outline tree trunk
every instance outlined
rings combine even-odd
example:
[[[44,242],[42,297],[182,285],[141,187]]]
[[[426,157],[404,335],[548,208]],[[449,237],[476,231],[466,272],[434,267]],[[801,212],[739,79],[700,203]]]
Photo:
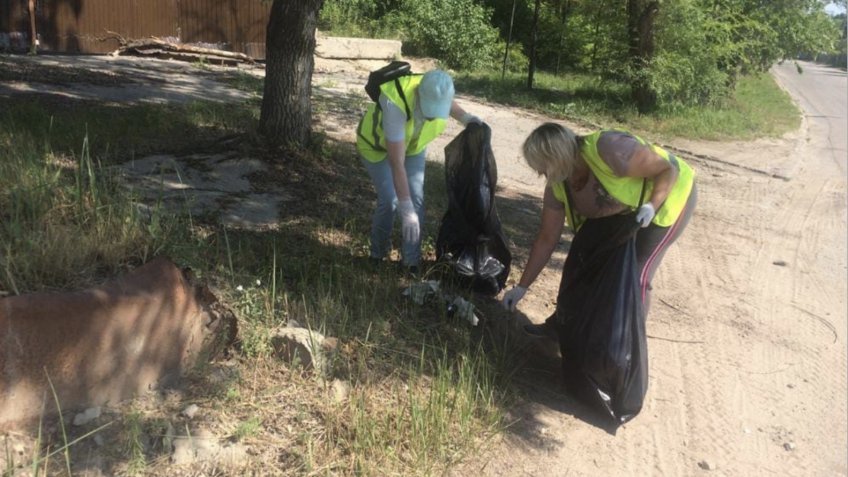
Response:
[[[28,9],[30,20],[30,49],[29,54],[33,55],[37,54],[37,49],[38,43],[36,27],[36,17],[35,0],[29,0],[28,5]]]
[[[533,88],[534,76],[536,65],[536,53],[538,33],[538,23],[540,6],[541,0],[536,0],[535,4],[533,21],[531,35],[531,45],[529,63],[529,67],[527,85],[528,90]]]
[[[315,36],[318,15],[324,0],[274,0],[266,32],[266,72],[260,120],[259,131],[272,146],[283,146],[304,147],[310,142],[312,116],[311,103],[311,87],[314,62]]]
[[[502,72],[502,80],[504,79],[508,58],[509,51],[511,44],[516,4],[517,0],[513,0],[512,11],[510,18],[508,37],[505,49]]]
[[[560,66],[562,54],[565,48],[564,42],[566,29],[567,29],[567,20],[570,10],[570,0],[565,0],[560,6],[560,14],[561,26],[559,40],[559,46],[557,54],[556,69],[556,75],[560,75]]]
[[[646,113],[655,109],[657,101],[656,93],[650,86],[646,73],[646,69],[652,59],[654,51],[654,22],[659,9],[659,3],[653,0],[644,5],[644,0],[628,0],[627,4],[628,24],[628,48],[632,71],[631,95],[640,113]]]
[[[601,16],[605,11],[606,5],[606,0],[601,0],[594,20],[595,24],[593,40],[590,68],[593,73],[597,71],[597,66],[596,62],[598,45],[600,41],[599,36]]]

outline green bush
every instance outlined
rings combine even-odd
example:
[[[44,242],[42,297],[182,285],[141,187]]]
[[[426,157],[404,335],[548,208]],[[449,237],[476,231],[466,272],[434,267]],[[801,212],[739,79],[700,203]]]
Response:
[[[362,37],[371,38],[397,38],[399,33],[396,25],[391,23],[391,18],[385,15],[397,6],[398,0],[326,0],[320,12],[318,26],[319,30],[334,36]]]
[[[708,41],[718,35],[721,26],[710,20],[705,13],[690,0],[682,0],[673,4],[665,4],[658,22],[659,26],[656,37],[657,52],[646,68],[639,72],[646,78],[651,90],[655,92],[659,105],[675,107],[685,105],[702,105],[713,104],[728,95],[730,82],[727,73],[721,70],[716,59],[731,54],[726,44]]]
[[[473,70],[492,66],[497,59],[498,49],[498,31],[490,23],[491,11],[477,4],[472,0],[436,0],[429,2],[421,2],[417,0],[404,0],[396,17],[405,32],[404,49],[406,53],[437,58],[452,68]]]
[[[730,92],[726,86],[727,76],[712,65],[694,61],[687,57],[674,52],[666,52],[655,57],[647,70],[650,85],[652,90],[657,94],[658,102],[665,106],[688,105],[704,105],[713,104],[725,97]]]
[[[513,73],[524,73],[528,70],[529,64],[529,60],[522,50],[522,45],[513,43],[510,47],[506,60],[506,71]],[[495,65],[496,69],[501,70],[503,67],[504,53],[506,49],[506,42],[502,41],[498,41],[496,48],[496,58]]]

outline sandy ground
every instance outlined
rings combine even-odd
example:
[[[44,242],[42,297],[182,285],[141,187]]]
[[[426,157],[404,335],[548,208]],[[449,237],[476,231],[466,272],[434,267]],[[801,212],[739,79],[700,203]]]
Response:
[[[836,110],[827,111],[806,95],[811,87],[796,83],[792,68],[785,64],[773,72],[798,100],[806,115],[801,129],[782,138],[740,143],[676,141],[671,145],[709,157],[686,157],[697,170],[700,202],[687,232],[669,251],[654,280],[653,300],[647,325],[650,366],[650,386],[642,414],[613,434],[594,424],[581,406],[560,390],[555,373],[543,370],[523,372],[524,396],[510,413],[511,427],[455,471],[456,475],[618,476],[673,475],[844,475],[848,474],[846,400],[846,218],[845,73],[804,65],[811,77],[833,76],[825,86],[814,86]],[[538,222],[543,182],[521,162],[520,143],[546,117],[481,102],[460,93],[458,101],[493,127],[493,146],[499,169],[499,210],[515,254],[513,280],[519,276]],[[177,72],[179,84],[150,80],[151,93],[135,84],[123,90],[138,100],[169,101],[193,98],[213,90],[218,99],[242,95],[194,79],[194,75]],[[521,316],[538,323],[551,313],[569,238],[569,234],[520,307]],[[367,64],[317,62],[314,82],[316,95],[360,95]],[[320,112],[320,125],[329,135],[352,141],[359,112],[342,109]],[[457,123],[429,150],[430,160],[441,160],[441,148],[461,128]],[[104,59],[94,67],[110,71],[124,62],[136,69],[138,61]],[[10,82],[0,86],[0,96],[13,90],[42,87]],[[107,89],[66,90],[64,94],[101,96]],[[164,74],[153,62],[142,65],[145,73]]]

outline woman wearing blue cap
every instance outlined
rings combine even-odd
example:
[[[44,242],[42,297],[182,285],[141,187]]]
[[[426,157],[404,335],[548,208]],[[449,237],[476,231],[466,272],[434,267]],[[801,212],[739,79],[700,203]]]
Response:
[[[370,104],[357,129],[357,149],[377,191],[377,203],[372,219],[370,259],[378,263],[388,255],[395,210],[401,216],[403,243],[401,249],[403,265],[412,273],[417,273],[421,257],[421,227],[424,217],[424,181],[426,146],[444,131],[449,115],[466,125],[471,122],[482,122],[479,118],[463,110],[454,100],[454,86],[451,77],[443,70],[433,70],[423,74],[408,75],[383,84],[378,102]]]

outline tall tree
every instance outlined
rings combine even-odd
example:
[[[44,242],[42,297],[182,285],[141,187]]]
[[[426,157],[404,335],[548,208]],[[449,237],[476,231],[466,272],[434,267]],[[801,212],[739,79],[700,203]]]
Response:
[[[272,6],[266,34],[266,70],[259,128],[260,132],[270,144],[275,145],[302,147],[308,144],[311,134],[312,111],[311,106],[311,87],[314,62],[315,36],[318,14],[325,0],[274,0]]]
[[[513,0],[512,10],[510,18],[507,41],[504,52],[502,74],[501,79],[503,80],[505,76],[506,69],[509,52],[512,40],[513,26],[515,13],[515,9],[517,1]]]
[[[528,90],[533,88],[534,76],[536,67],[537,55],[538,28],[539,20],[539,15],[541,0],[535,0],[535,4],[531,32],[531,41],[527,85]]]
[[[628,29],[628,49],[632,71],[631,88],[632,96],[640,113],[652,111],[656,106],[657,100],[656,92],[652,90],[647,74],[647,70],[654,53],[654,24],[659,8],[659,2],[655,0],[648,1],[642,0],[627,0]]]
[[[565,34],[567,30],[567,21],[571,8],[571,4],[570,0],[566,0],[559,5],[560,23],[561,21],[560,27],[559,38],[556,59],[556,67],[555,72],[558,76],[560,72],[560,65],[563,51],[565,47],[564,38],[565,40]]]

